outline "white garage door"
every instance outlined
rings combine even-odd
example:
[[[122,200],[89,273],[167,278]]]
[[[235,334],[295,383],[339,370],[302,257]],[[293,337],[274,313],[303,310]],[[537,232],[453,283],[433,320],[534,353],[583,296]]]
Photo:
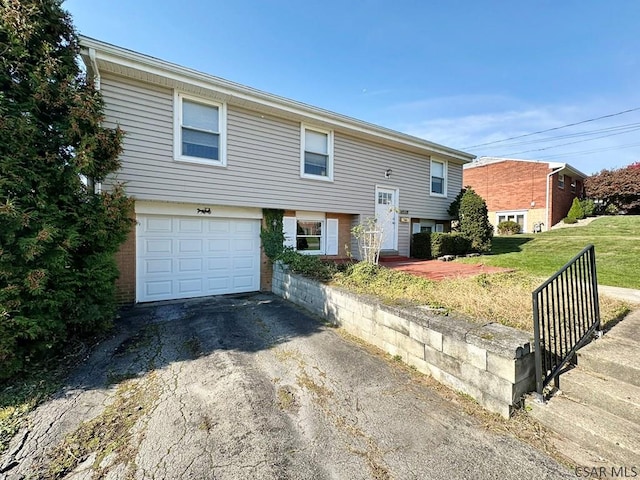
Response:
[[[254,291],[260,290],[260,221],[253,219],[208,218],[150,215],[139,215],[137,230],[137,301],[142,302]]]

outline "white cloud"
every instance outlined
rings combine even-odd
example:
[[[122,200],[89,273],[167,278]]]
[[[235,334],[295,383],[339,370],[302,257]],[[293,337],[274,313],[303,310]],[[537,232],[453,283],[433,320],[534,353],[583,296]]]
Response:
[[[510,156],[517,158],[560,161],[569,163],[587,173],[593,173],[605,168],[615,168],[640,160],[640,130],[621,133],[617,130],[553,140],[539,141],[545,138],[576,134],[593,130],[612,128],[622,125],[640,124],[640,110],[625,114],[511,141],[482,146],[475,146],[583,121],[630,109],[635,105],[598,101],[576,105],[527,105],[507,97],[493,96],[469,96],[465,96],[431,99],[396,105],[390,109],[404,114],[405,121],[397,121],[395,128],[406,133],[458,149],[466,150],[479,156]],[[460,114],[444,113],[446,105],[451,105],[451,110]],[[462,112],[465,101],[471,106],[466,114]],[[429,111],[438,111],[439,115],[431,115]],[[557,145],[572,142],[574,144],[562,146]]]

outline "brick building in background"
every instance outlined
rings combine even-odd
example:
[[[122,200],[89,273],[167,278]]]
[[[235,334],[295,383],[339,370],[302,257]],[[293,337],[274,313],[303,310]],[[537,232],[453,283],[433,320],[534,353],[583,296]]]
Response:
[[[523,232],[533,232],[536,224],[543,223],[543,231],[560,222],[567,214],[575,197],[581,198],[583,194],[585,174],[565,163],[486,157],[482,157],[477,160],[464,166],[463,175],[463,185],[471,187],[486,201],[489,213],[489,221],[495,226],[502,221],[511,220],[520,224]]]

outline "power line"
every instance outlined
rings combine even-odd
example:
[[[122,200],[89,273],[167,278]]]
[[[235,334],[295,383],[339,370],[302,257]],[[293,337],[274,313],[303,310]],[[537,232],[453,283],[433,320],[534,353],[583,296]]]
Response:
[[[505,154],[497,155],[499,157],[507,157],[526,153],[542,151],[563,146],[571,145],[609,137],[629,133],[635,131],[640,130],[640,127],[638,127],[630,130],[626,130],[622,132],[612,133],[609,134],[578,141],[554,145],[537,149],[523,151],[517,152],[513,152]]]
[[[546,160],[572,156],[579,155],[587,155],[595,153],[599,153],[609,151],[614,151],[620,149],[635,147],[640,146],[640,143],[633,143],[631,144],[619,145],[612,147],[604,147],[595,149],[573,152],[560,153],[544,156],[536,159],[541,160]]]
[[[561,129],[582,124],[613,117],[636,111],[640,110],[640,106],[635,108],[623,111],[598,117],[582,121],[564,125],[548,129],[525,134],[507,138],[502,140],[494,141],[462,148],[464,150],[490,145],[498,143],[502,143],[507,141],[531,136]]]

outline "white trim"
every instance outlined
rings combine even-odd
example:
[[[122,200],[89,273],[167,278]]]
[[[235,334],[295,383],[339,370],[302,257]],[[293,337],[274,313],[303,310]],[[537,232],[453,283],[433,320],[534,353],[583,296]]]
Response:
[[[431,158],[429,168],[429,195],[435,197],[446,198],[448,189],[448,160],[443,160]],[[443,171],[444,175],[443,182],[443,194],[432,192],[432,179],[433,163],[435,162],[443,164]]]
[[[82,48],[81,54],[85,57],[89,48],[96,49],[96,57],[100,61],[143,72],[178,82],[185,82],[198,87],[219,92],[241,100],[253,102],[285,112],[306,117],[312,120],[331,123],[335,126],[356,132],[370,135],[416,148],[453,157],[463,162],[469,162],[476,157],[474,155],[363,121],[264,92],[217,77],[116,46],[88,37],[80,35],[80,41]]]
[[[227,162],[226,155],[226,146],[227,142],[226,133],[226,123],[227,113],[226,104],[187,94],[174,90],[174,159],[175,161],[225,167]],[[182,106],[185,99],[191,102],[218,108],[219,143],[218,160],[213,160],[197,157],[188,156],[182,154],[182,120],[183,110]]]
[[[234,207],[205,204],[179,203],[166,202],[142,201],[135,201],[135,214],[150,214],[180,216],[206,217],[250,219],[263,219],[262,209],[245,207]],[[198,213],[198,209],[203,210],[210,209],[211,213],[209,214]]]
[[[325,128],[321,128],[303,123],[301,123],[300,134],[300,177],[303,178],[333,182],[333,165],[334,167],[333,152],[334,138],[333,131]],[[306,130],[308,130],[327,135],[327,175],[325,176],[305,173],[305,150]]]

